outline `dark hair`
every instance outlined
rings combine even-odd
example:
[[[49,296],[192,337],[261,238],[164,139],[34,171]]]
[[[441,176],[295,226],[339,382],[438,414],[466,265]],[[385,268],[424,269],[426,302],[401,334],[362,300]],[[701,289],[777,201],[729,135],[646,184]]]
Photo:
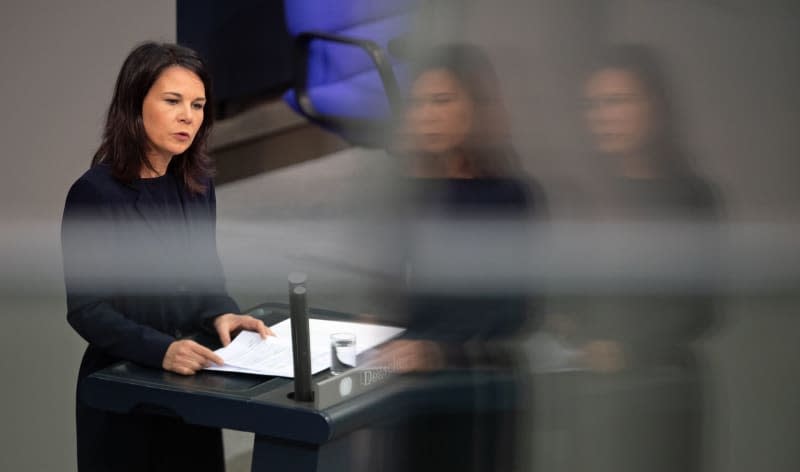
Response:
[[[630,74],[637,80],[653,109],[655,125],[645,145],[647,153],[661,172],[673,175],[691,173],[687,156],[680,143],[676,116],[672,105],[673,99],[661,61],[656,51],[647,46],[638,44],[622,44],[608,49],[592,66],[589,76],[604,69],[620,69]]]
[[[511,143],[507,111],[500,93],[499,81],[492,63],[488,56],[478,46],[462,43],[453,43],[437,47],[415,64],[411,77],[415,81],[425,72],[440,69],[448,71],[461,85],[475,105],[475,119],[473,129],[461,148],[469,164],[480,176],[487,177],[511,175],[519,170],[518,157]]]
[[[125,183],[129,183],[138,178],[143,167],[153,169],[146,156],[147,138],[142,119],[142,108],[145,97],[154,83],[165,69],[172,66],[179,66],[194,72],[200,79],[205,87],[206,101],[203,121],[190,147],[183,153],[174,157],[170,163],[170,167],[189,190],[199,194],[206,190],[206,182],[213,174],[213,166],[206,152],[206,143],[213,121],[213,115],[210,76],[203,61],[195,51],[175,44],[145,42],[133,49],[126,59],[119,73],[104,128],[102,141],[92,160],[92,167],[101,163],[111,165],[113,177]]]

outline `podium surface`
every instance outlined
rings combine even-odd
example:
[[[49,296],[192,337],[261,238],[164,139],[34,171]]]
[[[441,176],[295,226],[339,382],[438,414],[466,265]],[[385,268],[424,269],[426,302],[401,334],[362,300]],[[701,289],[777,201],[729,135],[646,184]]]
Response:
[[[428,409],[469,409],[475,405],[459,405],[459,389],[474,388],[475,373],[466,376],[441,374],[420,378],[416,376],[389,376],[365,393],[353,396],[343,392],[342,401],[321,407],[314,402],[297,402],[292,397],[294,384],[292,379],[222,372],[202,371],[192,376],[183,376],[166,371],[148,368],[129,362],[121,362],[88,376],[80,385],[81,395],[89,406],[98,409],[130,414],[153,414],[181,418],[185,423],[251,432],[255,433],[252,470],[311,471],[349,471],[349,462],[354,454],[368,454],[361,446],[357,451],[350,439],[351,433],[377,424],[401,420],[422,406]],[[268,302],[252,311],[268,324],[276,324],[289,316],[288,305]],[[310,308],[308,314],[314,318],[355,321],[352,314]],[[345,382],[358,382],[359,368],[336,377]],[[316,385],[333,377],[328,370],[313,376],[312,382]],[[497,376],[489,375],[485,380],[497,386]],[[506,408],[510,407],[494,404],[492,408]]]

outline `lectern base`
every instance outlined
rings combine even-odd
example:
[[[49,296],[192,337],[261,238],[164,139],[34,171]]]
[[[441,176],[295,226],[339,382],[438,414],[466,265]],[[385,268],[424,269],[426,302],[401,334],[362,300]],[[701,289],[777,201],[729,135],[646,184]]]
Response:
[[[348,436],[320,445],[315,445],[256,435],[254,442],[251,471],[256,472],[273,471],[277,470],[289,472],[320,472],[351,471],[350,462],[356,452]]]

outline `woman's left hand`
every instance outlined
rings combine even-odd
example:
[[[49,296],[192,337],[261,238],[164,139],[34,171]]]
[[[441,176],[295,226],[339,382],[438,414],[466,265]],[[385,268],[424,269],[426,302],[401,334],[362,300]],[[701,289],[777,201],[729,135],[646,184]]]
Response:
[[[583,347],[582,354],[583,360],[587,367],[591,370],[598,373],[616,373],[620,372],[626,368],[628,364],[624,350],[622,346],[619,342],[611,340],[595,340],[589,342]]]
[[[264,340],[269,335],[275,335],[262,321],[249,315],[242,315],[231,313],[227,313],[216,317],[213,324],[216,331],[223,346],[230,344],[232,338],[242,330],[248,330],[258,332]]]

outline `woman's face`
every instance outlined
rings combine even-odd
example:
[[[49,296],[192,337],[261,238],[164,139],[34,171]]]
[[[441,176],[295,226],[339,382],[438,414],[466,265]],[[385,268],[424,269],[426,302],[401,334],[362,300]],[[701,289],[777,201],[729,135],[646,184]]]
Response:
[[[416,150],[428,153],[444,153],[452,150],[463,144],[473,127],[474,103],[457,79],[445,69],[434,69],[421,74],[413,84],[406,116],[406,124],[414,143]]]
[[[585,96],[587,104],[585,114],[589,130],[594,139],[596,148],[602,153],[620,155],[634,154],[642,150],[650,137],[653,125],[652,104],[639,81],[633,74],[622,69],[600,69],[587,80],[585,87]]]
[[[168,159],[187,150],[195,138],[204,118],[205,92],[204,84],[194,72],[179,66],[172,66],[164,70],[147,93],[142,106],[142,119],[148,142],[148,155],[155,154]]]

